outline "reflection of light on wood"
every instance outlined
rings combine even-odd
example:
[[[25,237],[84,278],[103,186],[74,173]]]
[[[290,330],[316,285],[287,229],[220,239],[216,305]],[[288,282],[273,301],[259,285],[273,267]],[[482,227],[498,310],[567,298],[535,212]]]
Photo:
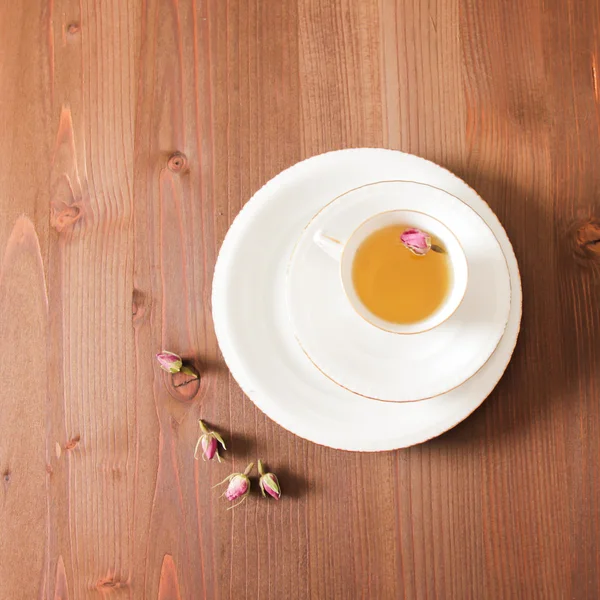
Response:
[[[63,556],[59,555],[56,568],[54,591],[54,600],[70,600],[69,591]]]
[[[181,600],[181,598],[176,567],[174,563],[172,555],[166,554],[163,560],[160,577],[158,597],[158,600]]]
[[[600,91],[598,79],[597,66],[597,56],[594,52],[592,55],[592,61],[591,65],[592,71],[593,86],[596,103],[600,101]]]

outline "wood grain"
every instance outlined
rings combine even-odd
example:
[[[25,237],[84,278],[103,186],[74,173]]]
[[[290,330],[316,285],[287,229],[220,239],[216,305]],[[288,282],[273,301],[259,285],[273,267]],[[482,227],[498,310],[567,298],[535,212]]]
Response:
[[[599,376],[600,194],[600,3],[596,0],[533,0],[524,3],[476,0],[141,0],[25,0],[0,3],[0,425],[0,599],[158,598],[162,600],[207,598],[426,599],[588,599],[600,597]],[[450,168],[480,192],[502,219],[520,260],[525,298],[522,334],[510,369],[483,407],[454,430],[422,446],[392,453],[357,455],[316,446],[287,433],[260,413],[232,381],[219,353],[210,316],[211,273],[226,229],[249,197],[278,171],[312,154],[349,146],[384,146],[416,153]],[[285,496],[278,504],[254,497],[229,513],[212,485],[260,456],[279,474]],[[229,447],[223,466],[193,460],[200,416],[225,435]],[[153,354],[164,347],[180,353],[201,371],[201,382],[177,386],[156,366]]]

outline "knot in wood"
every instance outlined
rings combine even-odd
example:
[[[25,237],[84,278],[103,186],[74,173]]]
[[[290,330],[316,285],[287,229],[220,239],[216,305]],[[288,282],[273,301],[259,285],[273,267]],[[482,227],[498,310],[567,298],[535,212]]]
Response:
[[[596,219],[592,218],[584,222],[580,222],[575,229],[575,251],[578,256],[587,260],[600,261],[600,222]]]
[[[128,582],[120,579],[121,578],[106,576],[108,577],[101,578],[96,582],[95,587],[99,592],[111,592],[112,590],[116,590],[128,587]]]
[[[140,290],[134,287],[132,295],[132,319],[134,326],[138,326],[144,318],[146,314],[147,308],[147,296]]]
[[[193,368],[198,373],[198,377],[194,377],[188,373],[180,372],[168,375],[169,385],[171,389],[171,394],[176,398],[182,401],[187,402],[192,401],[199,392],[201,376],[200,372],[196,365],[194,365],[186,361],[184,364]]]
[[[81,209],[77,204],[67,205],[64,202],[57,205],[53,203],[51,207],[51,225],[59,232],[61,232],[73,225],[81,216]]]
[[[67,34],[71,35],[75,35],[79,32],[81,28],[79,23],[75,22],[73,22],[68,25],[67,30]]]
[[[186,169],[188,163],[186,155],[178,151],[175,152],[169,157],[167,165],[170,170],[175,173],[179,173]]]
[[[71,450],[75,448],[79,443],[81,439],[79,435],[74,435],[65,445],[65,450]]]

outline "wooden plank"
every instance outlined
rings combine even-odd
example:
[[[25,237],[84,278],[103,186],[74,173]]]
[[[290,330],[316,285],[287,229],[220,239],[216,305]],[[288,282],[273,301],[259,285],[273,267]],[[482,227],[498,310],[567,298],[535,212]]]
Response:
[[[62,385],[51,379],[50,444],[55,438],[64,450],[55,460],[57,476],[51,508],[61,526],[50,539],[51,574],[57,573],[54,589],[58,589],[62,564],[70,597],[83,597],[108,590],[118,597],[128,597],[131,583],[131,520],[134,513],[135,458],[136,444],[135,418],[136,400],[132,362],[126,358],[133,355],[133,334],[131,325],[132,253],[133,120],[135,95],[133,75],[137,17],[134,5],[116,2],[95,3],[67,1],[51,3],[48,8],[50,118],[55,145],[50,156],[50,264],[53,270],[49,286],[53,339],[62,350],[54,365]]]

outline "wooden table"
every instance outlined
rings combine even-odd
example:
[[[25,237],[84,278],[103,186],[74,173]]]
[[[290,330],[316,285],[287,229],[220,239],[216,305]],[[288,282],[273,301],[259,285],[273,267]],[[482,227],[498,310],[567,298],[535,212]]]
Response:
[[[230,599],[595,599],[600,597],[599,271],[600,267],[600,1],[596,0],[6,0],[0,3],[0,296],[0,598],[9,600],[98,598]],[[474,415],[446,435],[421,446],[397,452],[361,455],[319,447],[289,434],[260,413],[233,382],[219,354],[210,316],[211,278],[217,252],[229,224],[249,197],[279,170],[315,153],[351,146],[389,147],[420,154],[454,171],[480,192],[504,222],[520,261],[525,299],[522,334],[510,368],[494,393]],[[260,456],[280,475],[285,497],[278,503],[254,497],[232,512],[211,485]],[[178,351],[202,370],[202,384],[173,385],[152,358],[161,347]],[[223,465],[193,460],[200,415],[225,435],[229,445]]]

